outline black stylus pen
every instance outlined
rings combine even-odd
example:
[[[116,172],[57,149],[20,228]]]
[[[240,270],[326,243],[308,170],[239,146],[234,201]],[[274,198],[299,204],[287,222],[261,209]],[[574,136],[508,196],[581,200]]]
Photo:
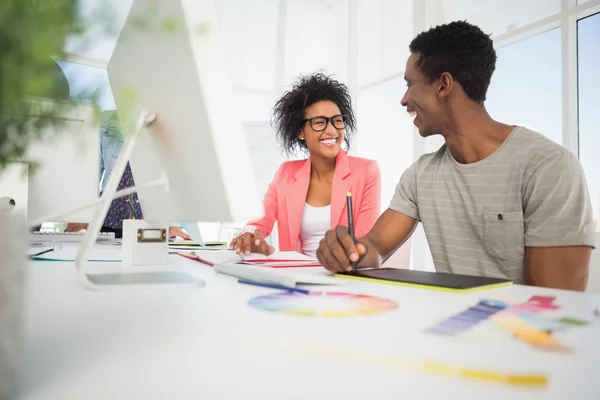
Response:
[[[348,221],[348,225],[349,233],[355,243],[357,243],[357,241],[355,237],[354,228],[353,214],[352,201],[352,197],[351,192],[347,192],[347,199]],[[352,271],[356,271],[357,266],[357,262],[351,261]]]
[[[36,253],[29,256],[31,258],[29,259],[34,259],[35,257],[40,256],[42,255],[53,251],[53,248],[49,248],[51,249],[44,250]]]

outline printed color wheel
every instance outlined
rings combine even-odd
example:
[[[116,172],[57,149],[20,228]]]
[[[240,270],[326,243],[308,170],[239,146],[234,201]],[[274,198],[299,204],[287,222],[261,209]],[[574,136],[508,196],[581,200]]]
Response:
[[[323,292],[309,292],[309,294],[305,294],[294,292],[284,292],[275,294],[262,296],[254,298],[249,301],[249,305],[262,310],[292,315],[320,317],[347,317],[376,314],[392,310],[397,308],[397,304],[393,301],[367,295],[347,293]]]

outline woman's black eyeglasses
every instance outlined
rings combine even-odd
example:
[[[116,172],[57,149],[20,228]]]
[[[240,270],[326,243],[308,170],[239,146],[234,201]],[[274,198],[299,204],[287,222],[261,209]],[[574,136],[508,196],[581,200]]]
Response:
[[[324,131],[327,127],[330,122],[336,129],[345,129],[345,117],[341,115],[337,115],[329,118],[323,116],[319,116],[311,118],[306,119],[302,121],[303,124],[308,122],[313,130],[319,132],[319,131]]]

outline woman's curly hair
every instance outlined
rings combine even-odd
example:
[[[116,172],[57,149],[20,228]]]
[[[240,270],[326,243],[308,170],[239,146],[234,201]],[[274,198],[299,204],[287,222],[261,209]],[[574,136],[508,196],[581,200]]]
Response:
[[[344,141],[348,149],[350,145],[350,138],[356,128],[356,123],[349,93],[347,86],[321,73],[317,73],[309,76],[301,76],[295,81],[291,90],[285,92],[281,98],[275,103],[271,123],[276,132],[277,138],[282,148],[288,156],[295,155],[298,149],[305,153],[308,150],[304,141],[297,139],[303,125],[306,108],[320,101],[329,100],[337,105],[345,122],[345,130]]]

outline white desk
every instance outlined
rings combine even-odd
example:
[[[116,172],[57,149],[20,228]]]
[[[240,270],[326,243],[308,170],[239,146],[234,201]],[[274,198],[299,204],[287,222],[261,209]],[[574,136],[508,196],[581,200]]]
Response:
[[[553,399],[600,399],[600,318],[593,318],[592,310],[600,305],[600,295],[550,290],[516,286],[462,295],[388,285],[351,281],[342,290],[386,297],[399,302],[398,310],[378,315],[341,319],[297,317],[261,311],[246,305],[247,299],[276,290],[238,284],[235,278],[217,274],[210,267],[172,255],[174,268],[190,271],[206,280],[206,287],[194,289],[116,291],[96,292],[85,289],[79,281],[72,263],[33,262],[28,265],[29,279],[25,331],[25,358],[22,395],[23,399],[287,399],[398,399],[402,398]],[[571,329],[555,336],[574,349],[568,354],[554,354],[534,349],[489,324],[486,333],[476,332],[453,338],[423,333],[424,329],[474,304],[481,298],[509,298],[525,302],[532,294],[555,295],[562,309],[546,314],[594,320],[591,326]],[[398,368],[394,360],[407,357],[507,372],[546,372],[550,381],[544,389],[530,389],[442,376]],[[316,349],[320,346],[346,349],[335,355],[326,355]],[[369,359],[371,353],[390,356],[391,364]],[[367,355],[361,361],[351,360],[361,353]]]

